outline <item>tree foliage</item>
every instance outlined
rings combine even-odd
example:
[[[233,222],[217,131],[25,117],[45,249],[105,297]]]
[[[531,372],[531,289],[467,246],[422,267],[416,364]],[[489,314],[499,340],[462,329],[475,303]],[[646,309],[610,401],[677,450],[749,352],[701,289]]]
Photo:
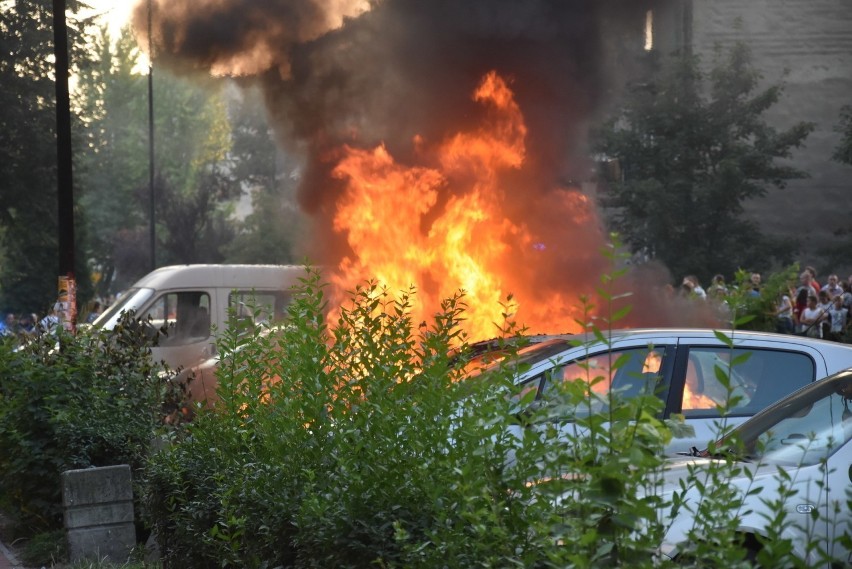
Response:
[[[840,121],[835,130],[840,133],[842,138],[833,155],[833,159],[848,165],[852,165],[852,105],[846,105],[841,110]]]
[[[156,264],[235,261],[250,262],[285,262],[291,260],[290,246],[299,221],[291,191],[294,180],[276,175],[287,167],[279,160],[257,97],[245,99],[241,107],[227,108],[234,92],[226,92],[224,80],[207,77],[175,77],[159,66],[154,73],[154,96]],[[81,303],[91,297],[89,274],[97,281],[97,294],[106,295],[126,287],[151,268],[148,101],[147,76],[139,70],[140,51],[129,28],[115,38],[86,22],[69,18],[72,71],[75,77],[73,132],[78,298]],[[51,5],[43,0],[21,0],[3,8],[0,18],[0,127],[3,131],[0,147],[0,311],[41,312],[55,301],[58,266],[58,228],[52,19]],[[236,200],[244,190],[253,190],[257,211],[241,223],[234,216]],[[81,4],[69,0],[68,8],[74,12]]]
[[[123,288],[148,271],[151,265],[149,241],[150,210],[148,104],[147,76],[138,72],[139,50],[130,29],[125,29],[114,42],[103,29],[91,41],[100,57],[80,75],[80,107],[86,110],[83,128],[86,146],[78,161],[85,191],[84,202],[91,213],[89,224],[93,237],[91,258],[102,278],[104,294],[108,287]],[[207,78],[180,79],[163,70],[154,73],[154,191],[157,265],[197,262],[219,262],[223,260],[222,248],[233,236],[230,220],[233,200],[239,194],[239,185],[234,177],[230,149],[230,127],[220,81]]]
[[[54,47],[51,3],[43,0],[21,0],[0,9],[0,132],[0,200],[0,247],[3,251],[4,262],[0,268],[0,307],[11,311],[36,312],[44,310],[56,299],[58,266],[58,238],[56,118],[53,59]],[[73,68],[86,58],[80,28],[69,18],[69,51]],[[86,272],[81,269],[83,256],[78,253],[77,279],[85,294],[87,284]],[[75,13],[80,5],[77,1],[68,1],[68,9]]]
[[[113,331],[91,329],[76,336],[67,335],[64,330],[34,338],[19,349],[6,338],[0,341],[0,486],[4,503],[18,523],[29,531],[61,528],[62,518],[60,474],[67,470],[129,463],[136,470],[144,464],[150,443],[156,431],[164,425],[164,419],[183,404],[184,392],[179,385],[171,383],[161,364],[155,364],[145,344],[144,329],[133,324],[132,315],[127,315]]]
[[[762,115],[778,101],[782,91],[780,86],[759,87],[760,78],[745,47],[737,44],[709,71],[703,71],[698,59],[681,55],[655,70],[647,83],[631,90],[624,107],[601,128],[596,140],[597,151],[618,162],[620,173],[609,180],[602,193],[610,222],[633,250],[663,261],[674,274],[696,274],[709,279],[709,271],[731,274],[739,267],[765,268],[774,258],[787,263],[795,247],[763,235],[756,223],[745,216],[744,203],[765,196],[770,187],[783,188],[788,180],[805,177],[806,173],[777,161],[789,157],[793,148],[800,147],[814,126],[803,121],[782,132],[768,125]]]
[[[252,206],[251,212],[238,222],[235,238],[225,249],[228,262],[249,263],[292,263],[300,260],[294,255],[293,246],[302,227],[302,216],[296,207],[295,192],[299,170],[294,158],[280,151],[272,136],[259,91],[246,88],[230,107],[232,126],[234,173],[251,196]]]
[[[839,122],[834,129],[839,133],[841,138],[832,156],[833,160],[847,165],[852,166],[852,105],[845,105],[840,112]],[[834,230],[834,240],[820,252],[825,256],[827,266],[845,265],[848,261],[848,252],[852,243],[852,231],[847,224]]]

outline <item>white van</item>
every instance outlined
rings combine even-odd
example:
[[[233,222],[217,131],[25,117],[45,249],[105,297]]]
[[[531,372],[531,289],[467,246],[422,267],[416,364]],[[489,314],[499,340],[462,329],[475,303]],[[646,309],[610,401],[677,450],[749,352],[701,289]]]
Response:
[[[93,326],[108,330],[113,329],[119,321],[123,312],[132,310],[140,321],[150,325],[153,359],[158,362],[162,360],[172,369],[191,367],[215,354],[217,337],[228,325],[229,309],[233,308],[238,318],[255,321],[255,317],[262,320],[276,321],[284,316],[291,296],[290,290],[306,273],[305,267],[281,265],[226,265],[196,264],[161,267],[140,279],[94,322]],[[256,315],[253,307],[262,309]]]

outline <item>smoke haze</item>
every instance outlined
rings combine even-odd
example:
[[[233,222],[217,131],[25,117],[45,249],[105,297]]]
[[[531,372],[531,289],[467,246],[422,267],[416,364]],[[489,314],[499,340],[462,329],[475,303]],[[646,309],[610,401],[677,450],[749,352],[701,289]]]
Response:
[[[301,207],[314,218],[313,257],[332,267],[352,252],[343,233],[334,230],[335,207],[345,188],[333,173],[347,147],[369,149],[383,144],[396,163],[427,168],[440,167],[432,149],[459,132],[476,132],[491,111],[471,98],[486,73],[494,70],[510,86],[527,126],[524,165],[498,172],[504,216],[534,232],[536,248],[517,243],[507,254],[507,290],[545,298],[550,291],[589,291],[605,268],[599,252],[605,241],[594,205],[585,202],[578,183],[589,176],[585,138],[587,124],[604,94],[602,30],[605,21],[618,20],[631,2],[591,0],[309,0],[154,0],[153,23],[156,61],[178,71],[189,68],[240,77],[239,81],[260,85],[280,144],[288,151],[303,156],[304,168],[298,192]],[[396,220],[401,223],[419,223],[425,233],[450,199],[477,186],[458,173],[445,178],[434,206],[419,220]],[[134,20],[141,36],[147,31],[147,10],[144,2],[136,8]]]

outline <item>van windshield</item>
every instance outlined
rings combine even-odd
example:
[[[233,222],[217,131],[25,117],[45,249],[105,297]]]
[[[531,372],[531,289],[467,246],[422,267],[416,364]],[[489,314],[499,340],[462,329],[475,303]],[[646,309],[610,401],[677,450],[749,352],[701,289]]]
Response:
[[[121,316],[122,312],[129,311],[139,312],[140,308],[154,295],[154,289],[148,288],[135,288],[127,291],[94,322],[93,326],[107,330],[113,330]]]

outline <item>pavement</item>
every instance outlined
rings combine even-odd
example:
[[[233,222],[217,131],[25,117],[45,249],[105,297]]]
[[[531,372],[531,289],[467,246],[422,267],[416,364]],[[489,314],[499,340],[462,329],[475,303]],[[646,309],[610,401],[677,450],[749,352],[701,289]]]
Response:
[[[0,542],[0,569],[23,569],[23,566],[9,548],[4,543]]]
[[[25,569],[11,547],[7,543],[10,533],[7,531],[10,523],[7,517],[0,511],[0,569]]]

